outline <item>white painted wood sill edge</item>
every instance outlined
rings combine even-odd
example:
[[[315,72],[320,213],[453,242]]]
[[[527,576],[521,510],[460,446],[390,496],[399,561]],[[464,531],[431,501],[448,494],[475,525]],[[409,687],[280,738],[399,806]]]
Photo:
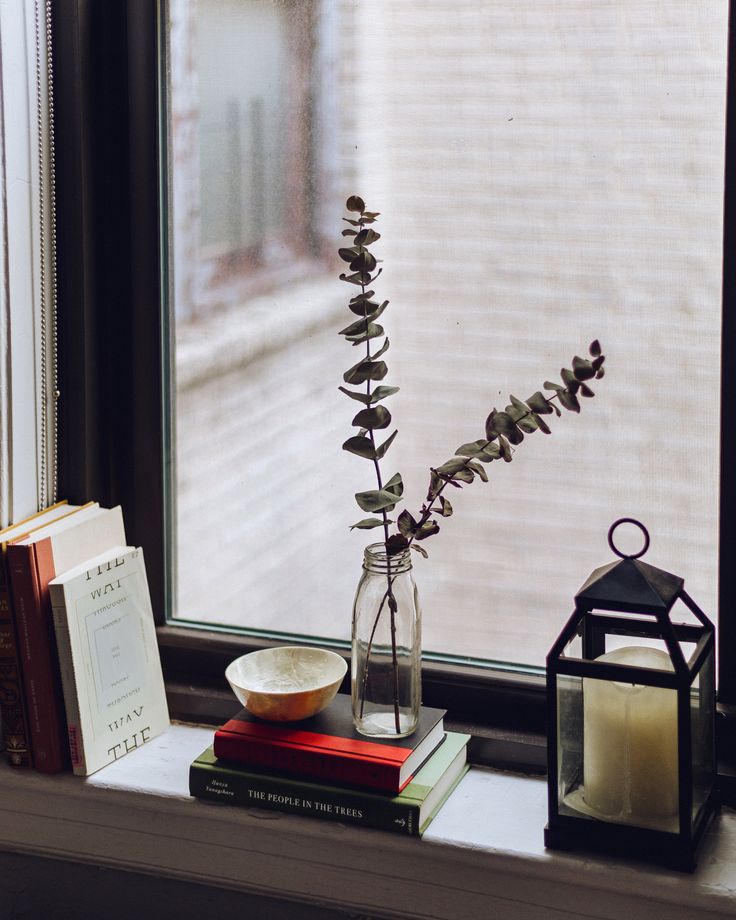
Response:
[[[442,920],[602,918],[609,920],[709,920],[736,916],[736,813],[727,809],[712,830],[701,852],[699,869],[693,876],[617,861],[544,851],[542,833],[546,818],[546,787],[543,780],[472,768],[421,840],[372,830],[270,812],[197,802],[188,796],[188,765],[211,741],[212,729],[175,725],[166,734],[84,781],[70,775],[51,777],[0,767],[0,849],[57,857],[352,910],[373,916]]]

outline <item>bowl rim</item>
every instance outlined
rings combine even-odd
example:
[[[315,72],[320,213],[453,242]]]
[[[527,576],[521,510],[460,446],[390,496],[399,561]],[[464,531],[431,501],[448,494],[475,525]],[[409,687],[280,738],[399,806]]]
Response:
[[[283,645],[264,649],[257,649],[239,656],[231,661],[225,669],[225,677],[231,685],[247,692],[273,697],[284,697],[293,696],[304,693],[309,693],[341,683],[348,669],[348,662],[344,657],[335,651],[317,646]],[[293,649],[306,650],[324,654],[340,661],[342,666],[342,672],[339,676],[325,683],[308,685],[299,690],[285,691],[271,691],[252,689],[233,680],[230,674],[231,670],[240,660],[258,654],[279,652]]]

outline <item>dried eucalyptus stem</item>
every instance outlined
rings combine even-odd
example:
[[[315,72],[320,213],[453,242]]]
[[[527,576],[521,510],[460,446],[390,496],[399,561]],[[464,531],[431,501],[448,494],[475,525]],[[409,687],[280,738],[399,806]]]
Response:
[[[385,378],[388,366],[380,359],[390,346],[382,326],[376,322],[389,304],[373,300],[376,292],[367,289],[382,272],[368,247],[381,237],[371,226],[379,213],[367,211],[361,197],[351,195],[346,204],[348,211],[358,215],[358,219],[342,218],[351,226],[343,231],[343,236],[352,237],[352,246],[339,249],[340,258],[349,263],[350,274],[340,274],[341,280],[360,287],[360,293],[350,300],[349,309],[360,318],[339,332],[355,346],[366,343],[366,355],[343,375],[345,383],[356,386],[365,383],[365,392],[340,387],[341,391],[366,406],[351,421],[360,431],[343,444],[343,449],[373,461],[378,489],[356,493],[355,498],[360,508],[375,515],[358,521],[351,529],[382,528],[387,557],[389,561],[386,590],[372,629],[363,677],[361,700],[364,700],[372,641],[385,604],[391,615],[395,723],[399,732],[398,683],[395,631],[396,600],[393,596],[390,558],[410,548],[427,557],[426,549],[419,544],[441,530],[435,515],[447,518],[453,514],[452,504],[443,493],[447,486],[461,488],[477,477],[487,483],[488,477],[484,465],[500,459],[511,463],[514,448],[537,429],[549,435],[551,430],[542,416],[562,413],[560,407],[572,412],[580,412],[579,396],[590,398],[595,395],[587,382],[603,378],[605,357],[597,340],[589,345],[589,358],[573,357],[572,367],[560,371],[561,383],[546,381],[544,387],[551,395],[537,391],[525,400],[510,395],[510,403],[501,412],[493,408],[486,419],[484,438],[458,446],[454,456],[438,467],[430,467],[430,480],[426,498],[416,518],[407,509],[398,514],[396,533],[389,533],[390,514],[403,495],[403,480],[398,472],[384,485],[379,464],[396,436],[397,429],[381,444],[377,445],[375,432],[388,428],[391,423],[391,414],[380,402],[397,392],[399,388],[381,385],[372,390],[372,384]],[[384,342],[376,352],[371,353],[371,341],[384,336]]]
[[[375,431],[387,429],[391,422],[391,413],[378,403],[399,390],[393,387],[381,386],[372,389],[372,383],[384,379],[388,366],[379,359],[388,349],[390,344],[382,326],[375,322],[388,306],[388,300],[380,304],[372,300],[374,292],[366,287],[378,278],[382,270],[376,270],[377,262],[368,247],[380,238],[380,234],[366,225],[374,223],[379,214],[366,211],[363,200],[354,195],[347,202],[347,210],[359,214],[359,219],[344,218],[351,226],[343,231],[343,236],[352,237],[353,246],[339,249],[340,258],[349,263],[351,274],[340,274],[341,280],[360,286],[361,293],[350,299],[349,309],[361,318],[339,332],[355,346],[365,344],[365,357],[343,375],[344,382],[354,385],[366,384],[365,394],[341,387],[342,392],[366,405],[351,421],[360,431],[343,444],[343,449],[371,460],[375,470],[377,489],[355,495],[359,506],[366,511],[380,512],[381,517],[365,519],[353,526],[363,529],[382,527],[387,556],[387,588],[373,627],[361,685],[361,716],[363,711],[373,637],[386,601],[390,612],[394,723],[396,732],[400,733],[399,680],[396,635],[396,615],[398,607],[393,591],[391,560],[392,550],[388,514],[395,506],[403,491],[401,477],[397,474],[384,486],[379,462],[384,456],[397,434],[397,429],[381,444],[377,445]],[[371,341],[384,336],[384,342],[375,353],[371,353]]]

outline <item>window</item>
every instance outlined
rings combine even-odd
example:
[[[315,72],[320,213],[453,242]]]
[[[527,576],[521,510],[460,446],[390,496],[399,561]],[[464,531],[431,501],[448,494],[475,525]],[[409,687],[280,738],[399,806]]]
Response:
[[[272,299],[284,281],[294,284],[292,270],[298,265],[297,282],[334,295],[336,323],[344,301],[332,267],[325,268],[340,213],[339,204],[347,192],[358,191],[386,212],[391,201],[394,214],[385,214],[385,237],[387,270],[384,294],[395,304],[415,303],[416,314],[395,308],[392,317],[392,372],[402,376],[404,406],[396,411],[401,443],[423,445],[416,456],[397,454],[396,466],[421,489],[426,461],[441,463],[457,444],[476,436],[465,425],[481,425],[485,413],[497,396],[505,403],[507,393],[535,389],[564,360],[598,334],[628,382],[628,392],[617,391],[613,372],[601,383],[599,396],[579,421],[567,417],[557,425],[552,439],[542,447],[539,434],[519,448],[525,452],[508,470],[492,468],[493,486],[474,485],[465,505],[430,550],[436,558],[420,574],[425,603],[432,593],[452,599],[456,585],[442,583],[442,572],[458,572],[461,583],[471,585],[481,577],[480,591],[499,591],[495,607],[514,590],[521,598],[519,610],[531,611],[532,622],[512,615],[497,633],[490,632],[481,648],[475,626],[464,637],[453,623],[453,636],[465,643],[449,650],[468,658],[500,656],[514,662],[519,638],[539,635],[538,647],[523,661],[540,663],[550,639],[558,630],[579,582],[601,559],[602,539],[617,501],[632,500],[631,483],[657,484],[636,499],[646,509],[661,508],[662,558],[681,558],[689,552],[701,562],[691,570],[683,564],[692,593],[713,610],[715,573],[707,570],[707,559],[715,560],[716,500],[714,458],[717,452],[718,304],[720,273],[722,123],[725,100],[725,16],[718,3],[696,8],[681,2],[653,15],[649,4],[633,2],[604,11],[592,7],[579,20],[567,4],[553,4],[551,27],[540,27],[538,6],[514,6],[514,13],[471,3],[450,25],[441,18],[443,4],[438,2],[418,26],[409,19],[409,4],[346,5],[348,14],[358,17],[349,32],[322,18],[325,10],[341,12],[341,3],[303,4],[301,10],[309,8],[309,48],[295,59],[308,75],[310,120],[319,103],[329,112],[347,110],[328,94],[335,81],[314,82],[313,75],[326,62],[335,67],[336,46],[323,38],[359,43],[363,35],[371,35],[372,61],[364,83],[348,84],[354,103],[349,116],[366,118],[362,128],[342,128],[326,119],[328,137],[323,139],[298,105],[290,124],[311,143],[295,142],[294,150],[309,148],[296,168],[312,191],[299,206],[299,226],[312,228],[307,247],[290,252],[276,208],[253,200],[243,209],[240,204],[254,188],[274,186],[262,172],[262,182],[253,182],[253,172],[241,174],[239,152],[268,145],[267,106],[220,105],[220,121],[228,141],[219,148],[200,151],[200,157],[220,157],[220,163],[195,194],[206,197],[198,232],[188,242],[203,253],[188,266],[192,271],[190,287],[200,294],[176,309],[176,386],[181,387],[189,370],[178,367],[185,350],[194,353],[208,336],[196,337],[205,322],[224,329],[239,297]],[[103,434],[93,444],[107,443],[106,462],[87,454],[81,468],[87,471],[87,484],[99,485],[96,494],[121,496],[133,515],[132,532],[153,545],[148,555],[160,577],[156,588],[163,597],[163,575],[174,568],[150,534],[161,533],[165,491],[157,485],[156,463],[164,464],[155,441],[162,419],[155,374],[145,370],[158,364],[159,335],[150,314],[156,306],[158,270],[152,255],[152,233],[142,231],[157,197],[153,164],[156,125],[150,93],[155,66],[152,22],[133,4],[127,11],[114,7],[88,24],[100,28],[104,39],[90,57],[108,82],[92,90],[85,83],[86,105],[99,114],[107,90],[114,89],[126,102],[122,123],[98,129],[87,157],[91,186],[97,191],[96,220],[122,241],[122,251],[104,247],[95,264],[93,286],[109,310],[104,332],[118,334],[125,350],[108,365],[98,357],[86,365],[91,380],[105,379],[105,400],[97,390],[89,392],[85,408]],[[365,471],[338,450],[350,417],[338,418],[340,404],[335,389],[349,356],[334,333],[339,328],[329,315],[333,308],[319,293],[310,295],[324,308],[325,321],[313,337],[334,353],[334,370],[315,372],[334,431],[331,442],[316,450],[313,466],[319,472],[327,457],[345,478],[332,502],[335,510],[322,510],[332,529],[342,535],[350,519],[349,494],[361,487]],[[276,66],[290,48],[294,24],[291,4],[243,4],[237,4],[236,16],[271,15],[266,67]],[[188,666],[170,650],[176,645],[199,649],[199,669],[216,674],[223,657],[232,653],[228,638],[207,641],[201,632],[186,634],[175,628],[162,633],[167,658],[182,675]],[[442,700],[464,706],[477,687],[485,687],[482,672],[440,663],[427,667],[429,693],[444,693]],[[437,399],[446,401],[447,419],[429,424],[426,419],[426,394],[437,382],[420,364],[412,371],[410,347],[418,341],[421,352],[436,357],[437,341],[450,364],[443,376],[456,382],[438,387]],[[202,507],[188,511],[182,504],[168,504],[177,508],[179,535],[179,572],[186,557],[190,572],[201,559],[202,540],[213,530],[204,524]],[[621,445],[619,471],[612,490],[601,499],[598,445],[609,442],[611,430],[626,431],[629,440]],[[667,327],[673,342],[681,344],[682,373],[671,378],[677,396],[651,395],[674,392],[649,376],[665,363],[658,358],[665,345]],[[210,613],[185,606],[197,590],[179,581],[179,613],[186,619],[217,626],[223,622],[224,603]],[[677,514],[670,510],[672,496],[660,479],[663,454],[678,457],[671,481],[697,481],[697,490],[679,490]],[[308,537],[313,523],[305,512],[298,542],[287,553],[277,538],[274,542],[283,558],[296,565],[299,552],[306,557],[305,568],[314,568]],[[511,676],[497,691],[508,699],[528,699],[531,711],[538,684],[521,676]],[[480,328],[487,334],[484,311],[467,305],[490,302],[507,327],[477,348]],[[463,291],[445,312],[436,311],[436,328],[417,331],[422,305],[435,298],[445,304],[462,287]],[[455,173],[432,173],[432,143],[449,145],[451,162],[462,165]],[[169,188],[176,253],[177,203],[192,204],[176,187],[177,143],[172,138],[173,184]],[[510,521],[532,528],[547,527],[541,546],[548,549],[540,567],[538,551],[531,551],[523,529],[517,531]],[[356,579],[352,575],[340,589],[342,615],[334,617],[344,638],[348,628],[350,595]],[[108,188],[98,172],[100,154],[119,167],[120,188]],[[487,112],[493,115],[494,130],[523,141],[520,146],[488,145]],[[630,408],[656,403],[653,419],[638,420],[639,430],[632,435]],[[427,648],[443,651],[450,645],[431,621],[427,620]],[[357,162],[341,139],[340,130],[355,131],[363,159]],[[336,545],[345,548],[347,562],[355,569],[360,544],[339,538]],[[466,133],[461,142],[445,126],[447,117],[464,119]],[[574,93],[576,118],[562,118],[555,106],[567,105],[569,93]],[[103,402],[118,398],[121,409],[114,425],[105,413]],[[481,196],[473,177],[486,175],[491,167],[501,170],[498,177],[484,185]],[[686,437],[672,437],[672,432],[696,427],[700,455]],[[665,41],[675,41],[661,57],[641,51],[647,40],[659,49]],[[298,620],[285,631],[326,633],[315,619],[303,630]],[[181,296],[182,277],[175,260],[169,288]],[[541,150],[549,156],[558,180],[554,189],[549,183]],[[557,600],[541,614],[538,585]],[[690,394],[693,364],[704,387],[703,395]],[[210,226],[212,209],[219,199],[223,213],[216,233]],[[498,54],[494,71],[482,55],[489,40]],[[457,67],[466,83],[458,87],[447,80],[449,66]],[[422,49],[417,56],[396,54],[392,41],[404,42],[403,47]],[[628,316],[607,310],[612,299],[632,309]],[[273,622],[258,622],[249,615],[246,625],[264,631],[274,628]],[[353,174],[329,157],[336,153],[356,165]],[[555,46],[568,51],[557,71],[552,65]],[[188,527],[195,538],[191,549],[184,549],[181,532]],[[394,92],[381,94],[375,84],[383,74]],[[222,164],[239,162],[223,186]],[[599,147],[593,140],[597,130],[605,131],[610,143]],[[80,481],[80,473],[67,462],[67,482]],[[462,38],[472,44],[463,56],[452,43]],[[135,34],[137,40],[121,47],[117,34]],[[619,185],[622,174],[642,177],[639,183]],[[653,429],[663,450],[652,451],[648,445]],[[177,437],[184,437],[185,414],[177,416]],[[377,132],[375,125],[381,117],[394,133]],[[427,267],[426,279],[412,274],[416,263]],[[678,410],[692,411],[695,421],[689,427]],[[570,521],[571,538],[560,532],[559,521]],[[468,419],[455,417],[457,404],[468,408]],[[499,653],[498,639],[511,636],[511,645]],[[282,88],[273,93],[276,104],[290,95]],[[451,94],[444,99],[427,92],[428,86]],[[476,613],[481,605],[476,599],[461,606]],[[491,512],[479,510],[473,527],[473,509],[487,502]],[[169,117],[177,112],[175,95],[169,96]],[[87,322],[94,325],[97,316],[90,302]],[[217,485],[221,478],[215,468],[206,476]],[[417,162],[423,167],[409,182],[407,176]],[[178,449],[176,463],[182,477],[183,450]],[[487,698],[478,690],[478,709],[485,709]],[[227,16],[231,5],[220,3],[218,15]],[[219,551],[233,532],[225,526]],[[520,312],[521,301],[539,311]],[[728,497],[728,469],[724,466],[724,490]],[[611,352],[623,338],[630,347]],[[589,304],[600,307],[600,313],[591,318]],[[401,220],[411,220],[410,232],[402,230]],[[216,503],[214,493],[202,500],[204,505]],[[684,150],[676,142],[684,134],[688,139]],[[341,188],[336,176],[344,176],[349,187]],[[536,95],[521,92],[523,86],[536,88]],[[121,68],[113,77],[110,73],[111,61]],[[133,163],[133,176],[124,173],[127,162]],[[508,15],[515,29],[502,29]],[[177,79],[177,70],[172,57],[171,80]],[[249,166],[257,171],[272,162],[265,156],[263,166]],[[479,537],[490,538],[490,546],[477,543]],[[596,34],[600,40],[591,53],[590,44]],[[124,271],[133,263],[145,271]],[[676,390],[687,379],[686,395]],[[361,74],[350,73],[346,80],[358,80]],[[502,576],[508,580],[499,588],[495,581]],[[325,83],[328,88],[324,97],[317,90]],[[437,107],[420,104],[429,97]],[[223,43],[222,64],[226,66],[227,54]],[[319,201],[329,214],[314,209]],[[461,231],[466,224],[472,231],[465,237]],[[196,7],[180,5],[192,15]],[[721,592],[729,590],[727,582],[721,581]],[[164,393],[164,406],[174,393]],[[468,252],[471,261],[459,268]],[[459,202],[462,206],[457,213],[450,210]],[[384,16],[382,21],[359,18]],[[652,239],[668,244],[652,246]],[[707,314],[707,328],[699,321]],[[409,99],[415,108],[403,108]],[[503,488],[497,482],[506,473]],[[637,61],[640,70],[629,69]],[[125,232],[132,224],[135,234]]]

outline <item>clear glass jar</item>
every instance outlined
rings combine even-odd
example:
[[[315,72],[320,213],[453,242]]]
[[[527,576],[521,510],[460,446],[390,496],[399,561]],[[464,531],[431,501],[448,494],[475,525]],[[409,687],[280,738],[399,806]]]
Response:
[[[353,714],[356,729],[362,734],[376,737],[401,737],[409,735],[416,729],[421,698],[421,613],[417,591],[413,576],[410,550],[388,557],[383,543],[375,543],[365,548],[362,576],[358,584],[353,611],[351,679]]]

